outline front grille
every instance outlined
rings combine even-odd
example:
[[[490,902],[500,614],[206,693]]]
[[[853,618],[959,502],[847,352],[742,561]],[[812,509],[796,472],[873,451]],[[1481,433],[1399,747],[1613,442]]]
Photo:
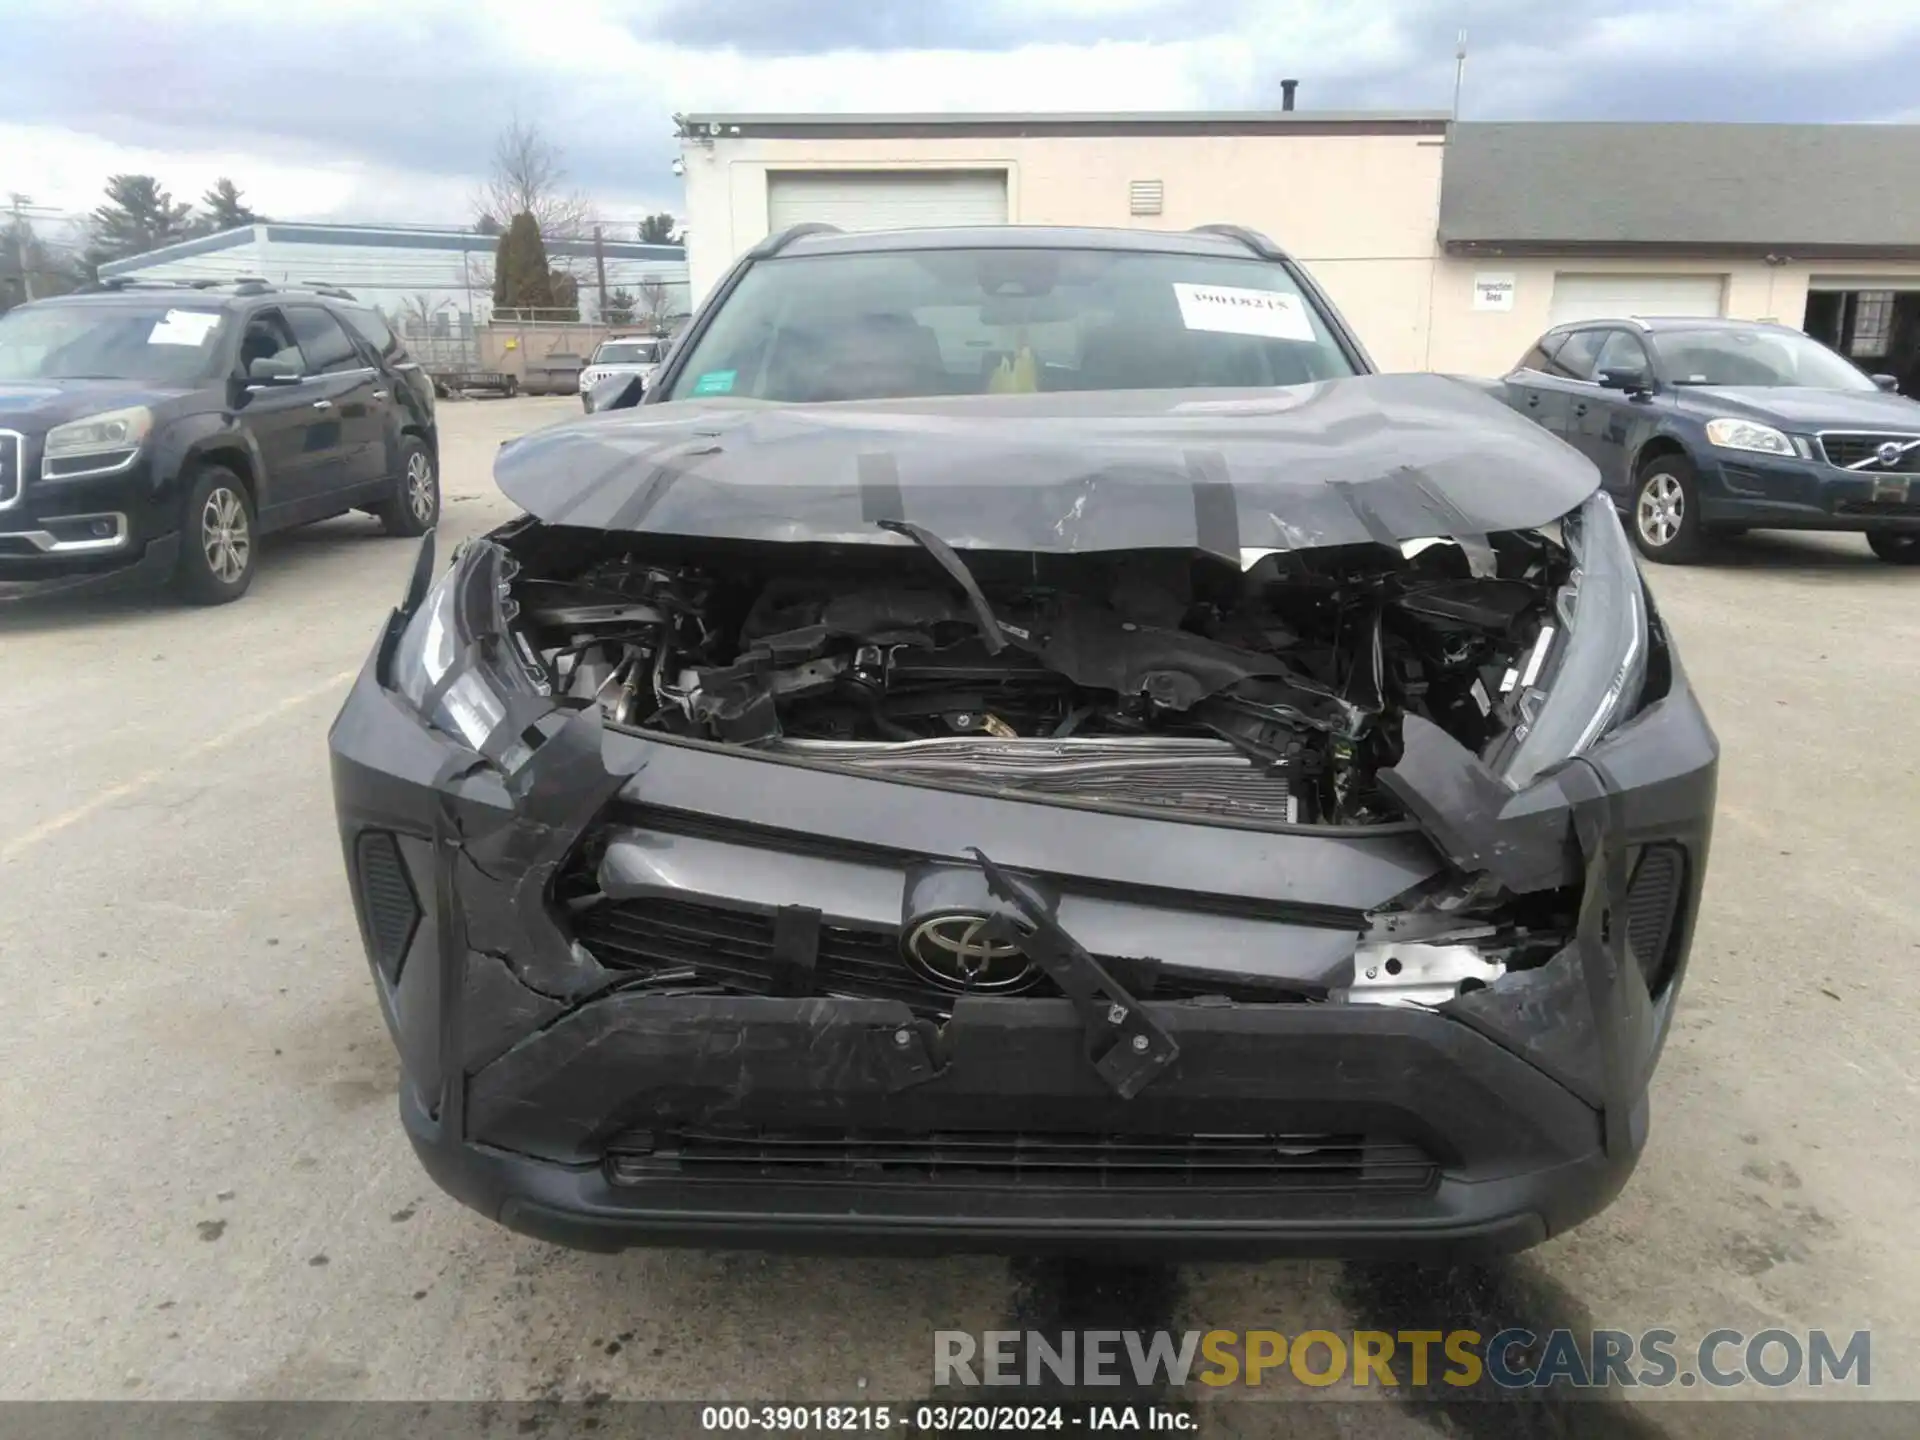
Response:
[[[947,1130],[918,1133],[740,1128],[630,1132],[609,1144],[605,1166],[613,1183],[633,1185],[669,1177],[750,1181],[929,1182],[958,1186],[1147,1191],[1244,1189],[1412,1195],[1430,1190],[1438,1172],[1432,1159],[1414,1144],[1357,1135],[1228,1134],[1183,1136]]]
[[[1678,845],[1658,844],[1644,849],[1628,890],[1626,930],[1628,942],[1642,970],[1650,992],[1658,995],[1671,968],[1673,929],[1685,876],[1685,857]]]
[[[1887,443],[1904,444],[1920,439],[1920,435],[1859,434],[1827,432],[1820,436],[1821,445],[1830,464],[1844,469],[1874,458],[1881,446]],[[1905,451],[1892,465],[1869,465],[1862,473],[1920,473],[1920,446]]]
[[[0,507],[9,506],[19,498],[23,481],[22,473],[24,454],[22,438],[18,433],[10,431],[0,431]]]
[[[784,967],[776,954],[772,914],[678,900],[648,898],[601,902],[581,911],[572,919],[575,936],[608,968],[654,973],[664,977],[676,974],[738,994],[779,994]],[[925,1013],[949,1013],[956,996],[921,979],[900,956],[898,933],[895,928],[853,927],[824,923],[819,927],[812,993],[849,998],[897,1000]],[[1298,998],[1294,993],[1249,982],[1204,980],[1161,972],[1145,987],[1141,998],[1180,999],[1217,995],[1257,1004]],[[1060,992],[1042,975],[1025,994],[1056,997]],[[1103,964],[1126,971],[1127,959],[1102,956]]]
[[[380,830],[361,833],[356,846],[357,871],[366,921],[376,960],[390,982],[396,982],[422,913],[393,835]]]

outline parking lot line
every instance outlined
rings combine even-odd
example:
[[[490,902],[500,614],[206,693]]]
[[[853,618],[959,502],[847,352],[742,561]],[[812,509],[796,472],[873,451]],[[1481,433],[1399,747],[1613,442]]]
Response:
[[[175,756],[168,764],[150,769],[101,791],[81,803],[0,844],[0,863],[8,862],[46,840],[117,803],[144,790],[183,768],[189,762],[220,750],[283,715],[341,688],[352,680],[358,671],[350,669],[337,673],[320,684],[287,697]]]

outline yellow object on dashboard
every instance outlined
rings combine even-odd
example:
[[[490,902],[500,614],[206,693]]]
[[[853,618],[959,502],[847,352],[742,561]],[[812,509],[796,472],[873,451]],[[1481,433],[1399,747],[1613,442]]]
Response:
[[[1022,346],[1013,357],[1001,359],[989,379],[989,393],[1032,393],[1038,390],[1038,362],[1030,347]]]

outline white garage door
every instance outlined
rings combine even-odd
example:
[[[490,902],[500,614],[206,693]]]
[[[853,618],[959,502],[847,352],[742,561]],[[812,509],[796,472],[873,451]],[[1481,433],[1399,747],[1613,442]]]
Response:
[[[1003,224],[1008,220],[1005,171],[935,171],[885,172],[773,172],[769,174],[769,230],[772,234],[798,223],[823,222],[845,230],[863,230]]]
[[[1641,315],[1721,316],[1723,312],[1725,276],[1615,273],[1558,273],[1555,280],[1549,319],[1555,325],[1586,320]]]

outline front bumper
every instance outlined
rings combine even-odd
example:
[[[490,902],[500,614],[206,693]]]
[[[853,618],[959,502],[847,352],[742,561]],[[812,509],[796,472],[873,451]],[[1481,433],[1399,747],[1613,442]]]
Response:
[[[151,461],[145,453],[123,470],[100,476],[50,480],[37,478],[38,449],[30,445],[27,458],[30,476],[16,501],[0,509],[0,582],[21,582],[112,578],[121,583],[170,575],[177,552],[178,524],[170,496],[157,496]]]
[[[588,948],[555,898],[556,884],[590,834],[632,893],[757,917],[808,906],[840,935],[898,924],[903,891],[926,865],[964,870],[971,845],[1051,888],[1059,922],[1095,953],[1155,953],[1173,970],[1324,982],[1351,957],[1361,904],[1447,870],[1433,842],[1406,828],[1358,836],[1203,827],[901,785],[602,731],[592,711],[558,724],[513,780],[417,720],[380,681],[397,617],[331,731],[333,786],[356,906],[380,1002],[403,1058],[402,1116],[425,1168],[453,1196],[517,1230],[585,1249],[672,1243],[915,1250],[1147,1249],[1184,1254],[1364,1254],[1526,1247],[1603,1209],[1628,1178],[1647,1134],[1646,1088],[1682,978],[1710,830],[1716,746],[1676,667],[1666,696],[1563,774],[1559,837],[1542,843],[1586,887],[1578,936],[1551,963],[1432,1011],[1296,1001],[1148,1000],[1143,1008],[1180,1043],[1178,1065],[1129,1100],[1100,1082],[1072,1004],[1038,996],[960,999],[944,1021],[900,996],[731,995],[637,991],[610,951]],[[1659,975],[1627,949],[1635,858],[1657,845],[1682,858]],[[752,949],[743,929],[724,927],[712,944]]]
[[[1703,519],[1711,526],[1804,530],[1920,532],[1920,474],[1863,474],[1840,469],[1817,461],[1741,453],[1736,457],[1715,451],[1701,470]]]

